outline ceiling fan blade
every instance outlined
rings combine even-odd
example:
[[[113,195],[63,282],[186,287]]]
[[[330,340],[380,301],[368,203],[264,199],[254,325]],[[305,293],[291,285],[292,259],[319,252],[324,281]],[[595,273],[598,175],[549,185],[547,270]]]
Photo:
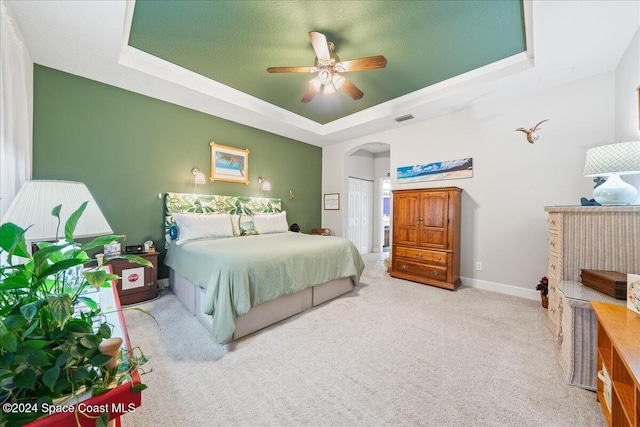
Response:
[[[306,91],[301,100],[301,102],[306,103],[310,102],[313,98],[317,91],[312,85],[309,85]]]
[[[330,54],[328,46],[327,40],[324,34],[317,32],[309,32],[309,36],[317,58],[320,60],[330,61]]]
[[[318,70],[314,67],[298,66],[291,66],[289,67],[271,67],[267,68],[267,73],[308,73],[313,72]]]
[[[357,100],[363,97],[364,95],[365,94],[350,81],[348,79],[344,78],[344,82],[342,86],[342,89],[351,97],[355,100]]]
[[[373,69],[384,68],[387,63],[386,57],[380,55],[368,57],[353,60],[343,61],[341,62],[342,68],[346,71],[355,71]]]

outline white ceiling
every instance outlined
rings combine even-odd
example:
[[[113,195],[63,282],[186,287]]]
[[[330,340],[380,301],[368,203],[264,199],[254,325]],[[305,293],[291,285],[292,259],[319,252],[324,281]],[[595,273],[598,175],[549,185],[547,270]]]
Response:
[[[528,52],[507,59],[324,125],[309,120],[132,48],[127,43],[134,3],[122,1],[32,1],[4,0],[19,25],[30,54],[35,63],[115,86],[321,147],[364,136],[387,129],[403,126],[469,107],[478,98],[489,93],[526,93],[570,81],[613,70],[640,25],[640,1],[524,1]],[[399,124],[393,118],[410,113],[416,118]]]

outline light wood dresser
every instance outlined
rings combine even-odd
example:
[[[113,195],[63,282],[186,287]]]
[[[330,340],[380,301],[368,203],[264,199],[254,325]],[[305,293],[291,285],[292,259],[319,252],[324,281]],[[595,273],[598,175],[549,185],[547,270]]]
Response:
[[[396,277],[451,290],[455,290],[460,284],[460,233],[461,189],[456,187],[437,188],[393,191],[393,245],[390,275]]]
[[[548,212],[549,243],[548,256],[549,298],[547,324],[552,332],[559,351],[559,362],[569,383],[589,389],[595,390],[595,333],[596,327],[595,316],[588,301],[598,300],[603,302],[624,304],[624,300],[617,301],[603,293],[588,288],[580,291],[580,269],[611,270],[626,273],[640,272],[640,206],[593,207],[571,206],[551,206],[544,209]]]

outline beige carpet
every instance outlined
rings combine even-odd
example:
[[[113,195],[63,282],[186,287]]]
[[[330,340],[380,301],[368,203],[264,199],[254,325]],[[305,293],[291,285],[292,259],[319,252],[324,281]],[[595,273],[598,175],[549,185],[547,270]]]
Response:
[[[153,372],[142,377],[149,388],[143,392],[142,407],[123,417],[123,426],[542,426],[606,426],[595,394],[563,383],[551,334],[545,323],[546,310],[537,302],[466,287],[453,292],[388,277],[379,254],[365,255],[366,266],[361,285],[354,292],[226,346],[217,345],[198,321],[187,313],[174,295],[167,293],[155,301],[140,305],[154,314],[161,325],[159,330],[147,316],[134,311],[125,313],[131,342],[152,357]]]

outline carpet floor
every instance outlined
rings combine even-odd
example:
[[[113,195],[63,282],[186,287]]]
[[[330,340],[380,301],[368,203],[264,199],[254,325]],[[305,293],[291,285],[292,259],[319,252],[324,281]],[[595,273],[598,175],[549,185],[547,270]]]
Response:
[[[225,346],[218,345],[197,320],[191,316],[172,293],[163,293],[159,299],[139,305],[157,318],[160,328],[147,315],[134,311],[124,312],[132,345],[141,347],[151,360],[146,367],[154,370],[141,378],[148,387],[143,393],[142,406],[122,418],[123,426],[572,426],[606,426],[596,394],[564,383],[552,335],[545,323],[546,311],[538,302],[462,286],[454,292],[392,278],[385,271],[383,259],[388,254],[367,254],[361,284],[353,292]]]

